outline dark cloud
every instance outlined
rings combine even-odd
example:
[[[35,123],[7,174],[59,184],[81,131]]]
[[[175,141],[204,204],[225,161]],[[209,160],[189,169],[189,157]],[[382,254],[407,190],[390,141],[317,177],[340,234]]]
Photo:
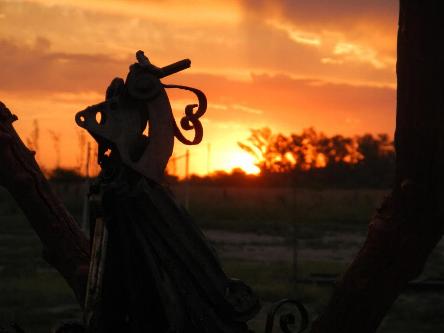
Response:
[[[70,54],[50,51],[50,40],[40,37],[31,45],[20,45],[10,40],[0,40],[0,62],[2,66],[0,72],[1,77],[0,84],[0,90],[7,91],[42,92],[77,92],[104,91],[107,83],[111,81],[114,73],[120,73],[128,68],[129,60],[116,60],[106,55],[98,54]]]
[[[357,23],[368,22],[378,25],[391,25],[396,21],[398,10],[398,1],[392,0],[311,0],[278,0],[271,2],[267,0],[240,0],[247,12],[259,12],[265,15],[273,11],[292,21],[296,24],[304,24],[305,27],[323,27],[327,29],[332,27],[351,28]]]

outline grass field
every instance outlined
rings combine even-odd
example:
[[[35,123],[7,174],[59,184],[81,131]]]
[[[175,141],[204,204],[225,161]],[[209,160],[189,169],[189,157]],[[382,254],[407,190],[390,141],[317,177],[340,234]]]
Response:
[[[386,193],[382,190],[306,190],[262,188],[249,189],[233,188],[178,187],[172,189],[180,201],[189,203],[189,210],[217,249],[226,270],[231,276],[243,279],[256,290],[265,303],[264,311],[271,302],[290,296],[298,298],[304,301],[313,317],[323,310],[332,288],[313,285],[295,285],[293,276],[308,277],[313,274],[338,274],[343,271],[361,245],[366,233],[367,223],[377,205]],[[0,191],[0,324],[15,320],[30,333],[47,333],[59,321],[80,318],[81,312],[70,290],[57,273],[41,259],[41,247],[39,241],[16,205],[5,191]],[[444,294],[410,293],[401,296],[378,332],[385,333],[442,332],[444,328]],[[82,186],[57,186],[67,206],[76,217],[81,216],[82,200]],[[444,245],[441,244],[433,254],[424,272],[424,276],[439,278],[444,276]],[[264,312],[250,323],[257,332],[263,332],[265,316]]]

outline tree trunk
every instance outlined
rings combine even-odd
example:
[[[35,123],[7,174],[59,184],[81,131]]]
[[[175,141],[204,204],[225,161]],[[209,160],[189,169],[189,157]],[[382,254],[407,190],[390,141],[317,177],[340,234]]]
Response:
[[[0,185],[5,186],[15,199],[27,217],[43,244],[43,258],[60,272],[74,292],[81,306],[83,307],[89,266],[90,254],[89,243],[74,219],[65,208],[58,197],[53,192],[35,160],[33,152],[29,151],[23,143],[11,124],[18,119],[0,101]]]
[[[443,228],[444,204],[444,80],[444,48],[439,38],[444,34],[444,2],[440,0],[401,0],[398,37],[398,51],[397,74],[398,79],[397,112],[395,140],[396,156],[396,179],[391,194],[383,203],[371,221],[366,241],[351,265],[341,278],[326,310],[313,325],[311,333],[364,333],[375,332],[388,310],[409,281],[419,275],[429,255],[441,237]]]

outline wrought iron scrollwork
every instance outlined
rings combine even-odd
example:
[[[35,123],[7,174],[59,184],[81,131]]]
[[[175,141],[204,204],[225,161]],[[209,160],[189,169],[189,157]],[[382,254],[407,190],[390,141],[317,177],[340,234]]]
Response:
[[[189,140],[184,136],[179,128],[175,122],[174,127],[174,134],[177,139],[182,143],[188,145],[195,145],[199,144],[202,140],[203,136],[203,129],[202,124],[199,119],[206,112],[207,106],[207,101],[206,97],[204,93],[198,89],[180,85],[165,85],[164,83],[163,87],[168,88],[175,88],[190,91],[194,93],[198,99],[198,104],[191,104],[186,106],[185,111],[185,116],[181,118],[180,123],[182,129],[187,131],[190,130],[194,130],[195,131],[193,140]],[[197,108],[196,112],[193,111]]]
[[[308,312],[305,307],[300,301],[289,299],[284,299],[272,305],[267,315],[266,327],[265,328],[265,333],[272,333],[274,324],[275,318],[279,311],[281,309],[285,306],[290,306],[295,307],[298,311],[300,318],[299,329],[296,333],[301,333],[307,329],[309,325],[309,317]],[[290,325],[296,325],[296,317],[294,313],[285,311],[287,312],[280,314],[279,319],[279,324],[280,328],[283,333],[292,333]]]
[[[174,137],[186,145],[198,145],[203,139],[203,127],[199,118],[204,115],[207,108],[207,99],[203,92],[197,89],[180,85],[164,85],[160,79],[190,67],[191,62],[188,58],[163,67],[159,67],[152,65],[142,51],[137,51],[136,56],[138,62],[132,65],[126,79],[117,78],[113,80],[106,92],[106,100],[77,113],[75,119],[77,124],[88,131],[99,143],[99,163],[106,161],[105,152],[115,152],[123,163],[146,177],[162,184],[166,165],[173,151]],[[191,104],[186,106],[184,116],[180,121],[180,130],[173,116],[170,102],[165,88],[175,88],[190,91],[197,96],[198,104]],[[186,138],[181,130],[187,131],[194,130],[194,137],[190,139]],[[144,130],[149,128],[148,135],[144,135]]]

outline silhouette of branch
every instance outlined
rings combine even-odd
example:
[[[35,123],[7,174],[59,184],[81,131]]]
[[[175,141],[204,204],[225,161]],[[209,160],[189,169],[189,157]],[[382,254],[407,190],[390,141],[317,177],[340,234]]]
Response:
[[[34,153],[26,147],[11,124],[17,119],[1,101],[0,103],[0,184],[8,190],[21,208],[43,244],[43,258],[60,272],[74,292],[79,302],[83,306],[89,267],[90,253],[89,243],[76,222],[53,191],[40,169],[34,158]]]
[[[311,333],[366,333],[375,332],[389,309],[408,282],[420,274],[429,255],[443,234],[444,211],[442,205],[444,182],[443,172],[444,158],[444,116],[442,104],[442,94],[444,87],[441,74],[444,68],[443,47],[435,38],[444,32],[442,18],[444,7],[441,0],[420,1],[416,0],[401,0],[398,39],[398,61],[397,65],[398,85],[395,145],[396,153],[396,174],[395,183],[391,194],[383,203],[370,224],[367,238],[362,248],[339,282],[327,308],[313,326]]]

